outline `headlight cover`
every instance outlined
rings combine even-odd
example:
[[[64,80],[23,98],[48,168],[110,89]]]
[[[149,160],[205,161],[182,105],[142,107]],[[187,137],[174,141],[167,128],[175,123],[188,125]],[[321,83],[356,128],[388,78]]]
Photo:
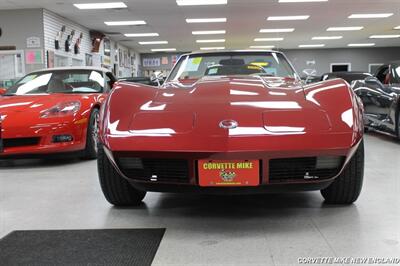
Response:
[[[41,118],[58,117],[62,117],[75,114],[80,110],[81,104],[79,101],[69,101],[67,102],[62,102],[46,110],[41,113]]]

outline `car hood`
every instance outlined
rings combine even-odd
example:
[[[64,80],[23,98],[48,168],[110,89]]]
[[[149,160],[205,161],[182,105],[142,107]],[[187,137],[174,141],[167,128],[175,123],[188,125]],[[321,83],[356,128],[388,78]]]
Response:
[[[50,108],[61,102],[76,101],[83,102],[90,97],[88,95],[80,94],[79,95],[75,94],[68,95],[64,94],[48,94],[44,95],[26,95],[4,96],[0,97],[0,115],[10,115],[14,113],[23,113],[27,112],[32,113],[37,113]]]
[[[228,131],[230,136],[275,133],[297,133],[302,134],[306,131],[317,130],[330,130],[329,119],[324,110],[307,100],[301,83],[293,79],[255,77],[251,76],[238,76],[236,77],[205,77],[193,83],[181,83],[173,82],[165,84],[156,94],[152,101],[148,101],[140,107],[140,111],[135,113],[129,127],[130,132],[136,134],[182,134],[194,131],[201,132],[206,132],[210,135],[226,135],[227,131],[220,125],[222,121],[237,122],[237,127]]]

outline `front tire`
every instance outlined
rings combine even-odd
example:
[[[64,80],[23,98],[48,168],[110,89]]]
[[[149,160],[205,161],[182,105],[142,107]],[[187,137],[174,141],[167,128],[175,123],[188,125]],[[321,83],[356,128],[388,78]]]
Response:
[[[87,129],[86,144],[85,149],[83,155],[83,159],[96,159],[98,154],[98,134],[99,130],[98,126],[99,118],[99,111],[97,108],[93,109],[90,116],[88,125]]]
[[[330,186],[325,189],[321,190],[321,195],[325,198],[325,202],[329,204],[350,204],[356,201],[360,194],[362,187],[363,183],[364,167],[364,144],[362,140],[356,152],[346,167],[340,175]]]
[[[107,201],[112,204],[116,206],[136,206],[140,204],[145,196],[147,192],[137,190],[115,170],[109,159],[105,153],[102,145],[99,145],[98,152],[98,171],[100,183],[103,193]]]

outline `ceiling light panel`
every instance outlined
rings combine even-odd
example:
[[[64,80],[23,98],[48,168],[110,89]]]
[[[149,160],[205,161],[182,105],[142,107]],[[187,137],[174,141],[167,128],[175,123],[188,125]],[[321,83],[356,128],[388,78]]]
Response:
[[[257,42],[262,42],[277,41],[283,41],[284,39],[285,38],[280,38],[281,37],[277,38],[255,38],[254,41]]]
[[[142,20],[138,20],[140,21],[111,21],[103,22],[108,26],[128,26],[145,25],[146,23],[146,22]]]
[[[387,39],[400,38],[400,35],[372,35],[368,38],[373,39]]]
[[[158,49],[151,49],[152,52],[165,52],[172,51],[176,51],[176,48],[160,48]]]
[[[79,9],[85,10],[94,9],[114,9],[127,8],[127,6],[125,3],[121,2],[111,2],[107,3],[86,3],[74,4],[75,7]]]
[[[356,31],[364,29],[364,27],[362,26],[353,26],[349,27],[330,27],[326,30],[329,31]]]
[[[226,34],[226,31],[224,30],[214,30],[212,31],[193,31],[192,34],[195,35],[207,35],[222,34]]]
[[[328,2],[328,0],[279,0],[279,3],[298,3],[313,2]]]
[[[352,43],[347,45],[350,47],[368,47],[375,46],[375,43]]]
[[[313,39],[311,40],[336,40],[341,39],[344,37],[342,36],[316,36],[311,38]]]
[[[268,45],[266,46],[251,46],[248,48],[255,49],[271,49],[276,47],[273,45]]]
[[[144,42],[137,42],[141,45],[148,45],[163,44],[168,44],[168,41],[146,41]]]
[[[379,13],[375,14],[353,14],[348,17],[348,18],[353,19],[357,19],[374,18],[385,18],[393,16],[393,13]]]
[[[300,48],[318,48],[323,47],[326,45],[324,44],[304,44],[297,46]]]
[[[283,33],[292,32],[296,29],[292,28],[284,28],[280,29],[262,29],[261,28],[260,33]]]
[[[227,18],[187,18],[186,21],[188,23],[223,23],[227,21]]]
[[[224,47],[201,47],[200,50],[223,50],[226,48]]]
[[[127,37],[156,37],[160,35],[157,33],[126,33],[128,34],[123,34]]]
[[[225,42],[225,39],[211,39],[207,40],[196,40],[197,43],[221,43]]]
[[[284,21],[301,20],[306,20],[311,16],[307,15],[301,15],[299,16],[271,16],[266,19],[269,21]]]
[[[177,5],[180,6],[193,6],[210,5],[226,5],[228,2],[228,0],[176,0]]]

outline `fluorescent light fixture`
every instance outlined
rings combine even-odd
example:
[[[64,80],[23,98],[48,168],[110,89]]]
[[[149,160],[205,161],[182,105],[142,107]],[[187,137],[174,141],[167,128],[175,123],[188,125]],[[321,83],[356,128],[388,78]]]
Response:
[[[277,41],[283,41],[284,39],[285,38],[280,38],[281,37],[277,38],[255,38],[254,41],[257,42],[262,42]]]
[[[260,33],[279,33],[292,32],[296,29],[292,28],[284,28],[280,29],[262,29],[261,28]]]
[[[226,5],[228,2],[228,0],[176,0],[177,5],[180,6],[188,6],[205,5]]]
[[[146,23],[146,22],[142,20],[138,20],[140,21],[111,21],[103,22],[108,26],[128,26],[145,25]]]
[[[393,16],[393,13],[377,13],[375,14],[353,14],[348,17],[348,18],[353,19],[371,18],[385,18]]]
[[[168,44],[168,41],[146,41],[144,42],[139,42],[140,45],[148,45],[163,44]]]
[[[222,23],[227,21],[227,18],[190,18],[192,19],[188,18],[186,20],[187,23]]]
[[[352,43],[347,45],[350,47],[368,47],[375,46],[375,43]]]
[[[255,49],[271,49],[276,47],[273,45],[268,45],[266,46],[251,46],[248,48]]]
[[[155,37],[160,35],[157,33],[126,33],[128,34],[123,34],[127,37]]]
[[[225,42],[225,39],[211,39],[207,40],[196,40],[197,43],[220,43]]]
[[[279,0],[279,3],[297,3],[312,2],[328,2],[328,0]]]
[[[362,26],[353,26],[349,27],[330,27],[326,30],[329,31],[356,31],[364,29],[364,27]]]
[[[336,40],[341,39],[344,37],[342,36],[316,36],[311,38],[313,39],[311,40]]]
[[[226,48],[224,47],[201,47],[200,50],[223,50]]]
[[[271,16],[266,19],[269,21],[280,21],[297,20],[306,20],[311,16],[307,15],[300,15],[298,16]]]
[[[126,4],[122,2],[111,2],[109,3],[90,3],[74,4],[74,5],[76,8],[85,10],[90,9],[112,9],[127,8]]]
[[[396,38],[400,38],[400,35],[372,35],[368,38],[373,39],[389,39]]]
[[[152,52],[165,52],[172,51],[176,51],[176,48],[161,48],[159,49],[151,49]]]
[[[297,46],[300,48],[316,48],[323,47],[326,45],[324,44],[304,44],[302,45]]]
[[[400,26],[397,26],[393,28],[396,30],[400,30]]]
[[[214,30],[212,31],[193,31],[192,34],[195,35],[207,35],[220,34],[224,34],[227,32],[224,30]]]

